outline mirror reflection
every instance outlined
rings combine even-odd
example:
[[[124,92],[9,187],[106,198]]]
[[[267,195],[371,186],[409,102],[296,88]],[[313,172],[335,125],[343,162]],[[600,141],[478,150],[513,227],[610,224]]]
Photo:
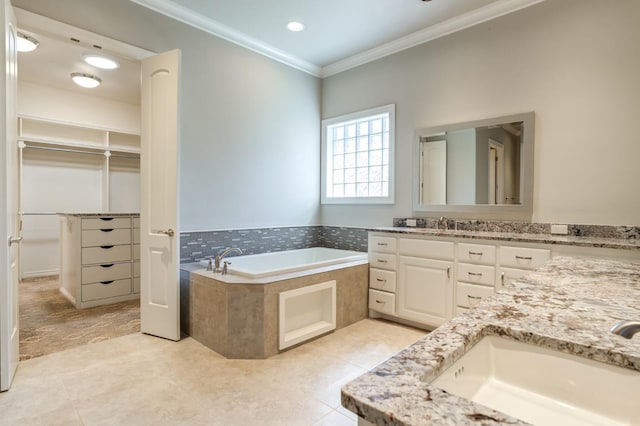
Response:
[[[483,205],[520,204],[521,158],[521,146],[523,142],[523,121],[515,121],[447,131],[420,136],[420,188],[419,192],[420,204],[437,205],[451,204],[472,205]]]

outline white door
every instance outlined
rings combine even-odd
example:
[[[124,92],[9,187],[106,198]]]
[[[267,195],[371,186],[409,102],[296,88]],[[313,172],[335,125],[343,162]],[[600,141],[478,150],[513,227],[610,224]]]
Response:
[[[446,188],[447,184],[446,180],[447,172],[447,149],[446,140],[422,142],[421,147],[422,174],[421,179],[421,204],[435,204],[437,205],[446,204]]]
[[[427,325],[436,327],[450,319],[453,302],[453,295],[451,281],[452,262],[400,256],[398,271],[399,275],[397,296],[398,312],[399,316]]]
[[[180,340],[179,312],[179,251],[178,210],[179,79],[180,67],[180,50],[174,50],[142,60],[142,93],[141,182],[141,332],[173,340]]]
[[[0,300],[3,304],[0,308],[0,391],[8,390],[13,379],[19,359],[18,284],[18,248],[20,228],[20,221],[18,213],[19,200],[18,185],[18,157],[16,103],[17,81],[16,20],[9,0],[4,0],[2,15],[4,29],[2,38],[3,56],[5,66],[4,80],[0,90],[4,93],[2,106],[3,114],[1,135],[4,146],[0,151],[0,162],[5,165],[4,172],[0,174],[0,200],[7,204],[0,209],[0,220],[1,234],[7,243],[0,244],[2,256],[0,270]]]
[[[504,168],[503,164],[504,146],[500,143],[489,138],[489,200],[488,204],[492,205],[497,204],[504,204],[504,194],[503,196],[504,188]]]

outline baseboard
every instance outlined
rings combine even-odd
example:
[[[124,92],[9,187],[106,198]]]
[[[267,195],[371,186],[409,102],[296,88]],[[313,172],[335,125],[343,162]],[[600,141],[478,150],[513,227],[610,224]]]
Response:
[[[21,279],[39,278],[40,277],[52,276],[59,275],[59,269],[51,269],[53,270],[34,271],[26,272],[22,272]]]

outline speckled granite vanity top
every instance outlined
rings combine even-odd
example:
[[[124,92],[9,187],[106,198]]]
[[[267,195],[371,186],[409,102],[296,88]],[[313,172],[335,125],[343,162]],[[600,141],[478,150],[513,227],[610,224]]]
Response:
[[[640,238],[608,238],[588,236],[557,235],[534,233],[508,232],[474,231],[468,230],[450,230],[427,228],[395,227],[378,227],[368,229],[369,231],[419,235],[427,236],[450,237],[504,241],[509,241],[533,243],[570,245],[574,246],[604,248],[625,249],[631,249],[640,250]]]
[[[508,286],[463,315],[451,320],[376,368],[344,386],[342,390],[342,405],[374,424],[403,425],[526,424],[519,420],[434,387],[428,384],[485,335],[495,334],[604,362],[640,371],[640,333],[629,340],[608,332],[610,326],[623,319],[640,319],[640,263],[557,257],[540,269]]]

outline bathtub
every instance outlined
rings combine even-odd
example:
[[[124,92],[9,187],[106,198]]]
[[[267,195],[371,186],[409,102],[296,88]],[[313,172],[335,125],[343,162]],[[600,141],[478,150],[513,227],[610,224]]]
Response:
[[[229,257],[225,258],[229,263],[228,268],[228,274],[254,279],[262,278],[292,273],[294,272],[314,269],[327,266],[358,261],[366,261],[368,257],[367,253],[320,247],[277,252]],[[208,260],[200,261],[201,266],[207,266]]]

